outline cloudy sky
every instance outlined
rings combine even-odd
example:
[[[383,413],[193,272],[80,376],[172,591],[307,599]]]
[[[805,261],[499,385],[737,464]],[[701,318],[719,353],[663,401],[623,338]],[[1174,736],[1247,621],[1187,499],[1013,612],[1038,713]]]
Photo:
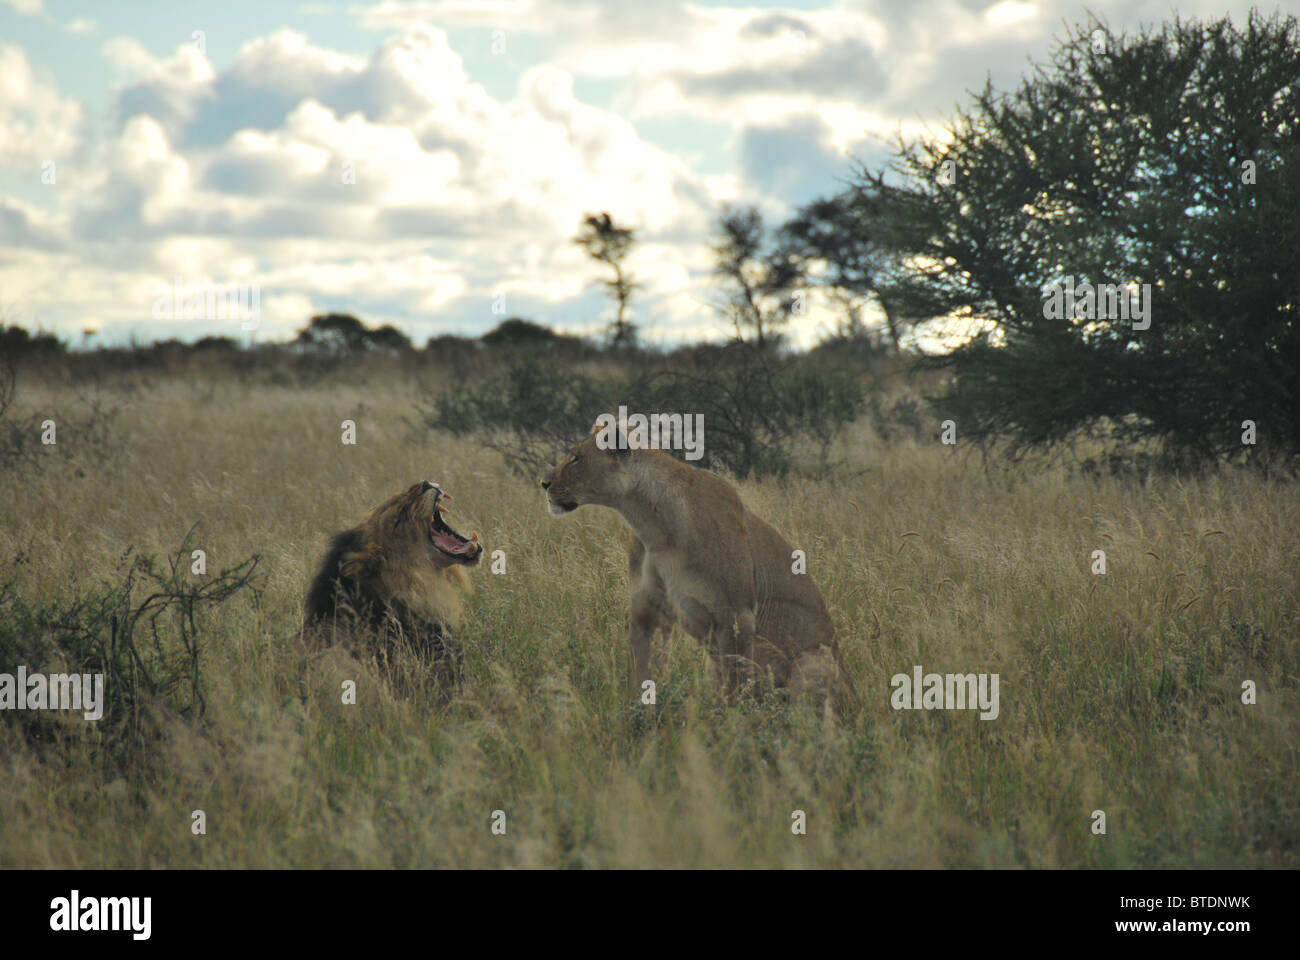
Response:
[[[595,333],[609,318],[598,271],[570,241],[585,213],[606,210],[639,233],[630,268],[642,285],[635,313],[652,343],[723,334],[709,306],[712,225],[723,202],[757,203],[775,221],[800,202],[837,190],[853,157],[873,163],[886,155],[885,138],[937,128],[986,76],[1006,88],[1071,24],[1086,17],[1084,5],[1056,0],[867,0],[722,3],[663,0],[386,0],[381,2],[0,0],[0,319],[57,332],[77,344],[88,325],[109,342],[218,334],[246,338],[238,320],[157,318],[158,297],[178,280],[187,291],[225,284],[256,284],[261,297],[257,339],[285,339],[315,311],[349,311],[372,323],[392,322],[420,345],[432,334],[479,334],[502,320],[501,309],[579,334]],[[1120,31],[1181,15],[1245,17],[1250,4],[1207,0],[1089,0],[1086,7]],[[815,312],[795,335],[805,345],[820,336]]]

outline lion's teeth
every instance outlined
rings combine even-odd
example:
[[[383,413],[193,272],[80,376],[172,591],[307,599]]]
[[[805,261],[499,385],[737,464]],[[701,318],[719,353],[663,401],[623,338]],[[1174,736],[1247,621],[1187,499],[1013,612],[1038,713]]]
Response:
[[[471,542],[477,542],[479,539],[479,534],[475,531],[470,538]]]

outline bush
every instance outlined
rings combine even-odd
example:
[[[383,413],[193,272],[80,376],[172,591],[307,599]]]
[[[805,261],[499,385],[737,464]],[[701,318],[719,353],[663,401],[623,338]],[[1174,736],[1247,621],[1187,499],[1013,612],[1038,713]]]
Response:
[[[45,417],[38,415],[15,417],[12,410],[17,382],[16,366],[11,356],[0,358],[0,473],[25,465],[41,467],[44,455],[59,455],[66,461],[75,461],[81,453],[90,452],[101,464],[108,456],[111,424],[118,412],[116,407],[107,406],[97,398],[83,400],[89,411],[82,418],[60,418],[56,423],[56,443],[46,446],[41,441]]]
[[[420,412],[425,425],[458,436],[472,436],[485,446],[502,454],[513,470],[522,475],[537,475],[555,461],[560,451],[581,437],[582,423],[591,424],[599,413],[607,409],[620,392],[619,380],[600,381],[572,367],[564,367],[529,354],[515,361],[502,373],[489,377],[478,386],[456,387],[436,394]]]
[[[705,416],[704,468],[728,470],[739,476],[782,474],[798,466],[801,472],[824,473],[829,467],[832,442],[863,408],[864,392],[860,376],[805,357],[784,358],[752,345],[738,342],[721,347],[696,347],[656,360],[641,356],[652,368],[640,373],[614,371],[600,377],[578,367],[526,356],[477,387],[446,391],[433,396],[422,411],[425,426],[471,437],[502,454],[518,473],[536,475],[556,461],[560,452],[581,438],[601,413],[614,413],[623,405],[631,412],[680,412]],[[799,461],[798,454],[805,443],[813,447],[812,457]]]
[[[260,556],[256,555],[218,573],[196,578],[189,574],[192,527],[178,551],[162,565],[152,557],[122,555],[126,570],[120,581],[84,594],[33,602],[19,594],[10,580],[0,584],[0,669],[8,671],[25,664],[29,673],[104,674],[103,715],[89,728],[103,759],[123,773],[135,768],[134,762],[150,755],[149,746],[156,740],[158,711],[193,719],[201,718],[205,708],[200,663],[201,612],[250,587]],[[58,741],[65,731],[87,728],[80,722],[71,726],[64,711],[15,711],[9,717],[33,746]]]
[[[15,326],[0,325],[0,360],[11,361],[40,360],[65,356],[67,352],[67,345],[53,334],[40,332],[32,333],[23,328]]]

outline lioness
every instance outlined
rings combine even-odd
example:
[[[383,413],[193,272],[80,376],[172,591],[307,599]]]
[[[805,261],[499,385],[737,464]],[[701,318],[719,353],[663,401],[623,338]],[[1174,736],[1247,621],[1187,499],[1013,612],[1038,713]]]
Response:
[[[465,567],[478,563],[483,549],[476,532],[468,541],[447,525],[443,517],[449,497],[436,483],[422,480],[369,512],[360,524],[335,535],[308,592],[305,605],[305,631],[321,640],[359,641],[387,654],[401,644],[430,659],[443,692],[450,692],[459,680],[462,651],[452,631],[458,624],[461,606],[458,590],[470,587]]]
[[[551,515],[562,515],[588,503],[617,510],[634,533],[629,559],[630,619],[629,691],[636,697],[650,676],[650,647],[656,631],[676,623],[708,647],[729,687],[747,676],[761,682],[769,676],[779,686],[823,704],[828,696],[840,711],[855,701],[828,612],[810,576],[792,573],[792,548],[778,532],[747,509],[736,490],[720,477],[682,462],[659,450],[601,449],[596,428],[541,480]]]

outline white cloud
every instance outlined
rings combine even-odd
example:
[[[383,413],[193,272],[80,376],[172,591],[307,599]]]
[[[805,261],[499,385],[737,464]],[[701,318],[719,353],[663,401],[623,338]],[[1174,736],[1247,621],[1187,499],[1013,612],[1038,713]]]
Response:
[[[351,57],[318,47],[287,30],[244,44],[229,67],[219,71],[189,44],[160,59],[129,38],[115,37],[102,46],[105,56],[126,80],[116,100],[120,128],[80,177],[69,179],[61,221],[89,261],[97,259],[115,278],[99,285],[128,301],[104,312],[106,325],[147,320],[154,286],[179,274],[188,283],[228,283],[238,268],[281,305],[348,303],[362,315],[433,316],[481,297],[484,326],[498,321],[488,310],[491,292],[504,289],[521,310],[537,312],[590,292],[600,273],[570,241],[583,215],[605,209],[636,228],[656,255],[640,254],[649,296],[671,295],[689,285],[690,274],[669,255],[676,242],[654,238],[702,234],[713,212],[710,186],[728,181],[698,176],[677,156],[645,141],[628,120],[577,99],[569,72],[543,65],[523,72],[515,96],[498,100],[472,81],[441,31],[418,27],[386,43],[370,58]],[[0,248],[29,230],[26,218],[8,210],[8,235],[0,227]],[[48,306],[69,313],[56,288],[50,286]],[[247,105],[274,101],[274,108],[256,114]],[[344,164],[350,164],[356,183],[344,183]]]
[[[260,313],[255,338],[261,341],[283,341],[289,339],[306,324],[306,319],[318,312],[310,297],[300,293],[288,293],[280,294],[263,292],[260,298]]]
[[[53,84],[43,82],[34,72],[23,49],[14,45],[0,45],[0,166],[12,166],[27,169],[48,160],[68,156],[76,147],[80,139],[78,129],[82,121],[82,108],[75,100],[62,98]]]
[[[100,52],[116,72],[124,77],[141,77],[149,72],[157,62],[157,58],[150,53],[147,47],[132,36],[113,36],[100,47]]]
[[[137,38],[126,36],[117,36],[105,41],[101,48],[101,52],[109,64],[122,75],[140,76],[148,73],[158,61]]]
[[[524,2],[384,2],[356,9],[357,21],[373,30],[434,23],[445,26],[497,27],[505,31],[507,43],[514,32],[540,34],[550,63],[574,75],[628,80],[615,105],[620,113],[632,118],[679,114],[732,122],[773,121],[807,112],[823,102],[871,97],[873,85],[884,85],[877,61],[887,37],[881,21],[858,10],[782,11],[743,7],[714,7],[668,0],[620,5],[588,0],[528,0]]]
[[[1018,2],[1018,0],[1002,0],[986,9],[983,16],[986,22],[999,27],[1036,19],[1038,12],[1036,2]]]
[[[195,200],[198,210],[225,213],[233,230],[257,233],[258,217],[296,202],[339,214],[331,232],[357,236],[358,224],[343,217],[347,208],[365,206],[369,225],[359,227],[371,241],[424,229],[459,234],[518,229],[572,232],[584,212],[609,207],[649,232],[698,226],[709,205],[707,186],[681,160],[641,139],[628,121],[580,102],[574,95],[570,75],[550,67],[537,67],[523,74],[516,99],[498,102],[470,81],[440,32],[417,31],[389,44],[368,61],[331,60],[330,54],[288,35],[246,46],[230,69],[211,79],[199,73],[186,84],[145,82],[126,89],[124,98],[157,106],[150,118],[201,171],[195,178],[209,195]],[[186,149],[190,121],[221,127],[227,93],[236,107],[262,93],[255,78],[273,78],[289,88],[325,70],[336,82],[302,84],[324,97],[303,99],[269,129],[237,128],[215,149]],[[344,164],[350,165],[355,184],[343,184]],[[153,64],[141,64],[155,77],[165,75]],[[117,54],[130,59],[133,51],[122,45]]]
[[[16,199],[0,196],[0,248],[6,247],[51,250],[61,248],[65,242],[60,225],[46,211]]]
[[[297,328],[311,310],[348,309],[433,332],[441,315],[484,328],[501,320],[490,312],[491,294],[504,290],[514,311],[586,333],[598,327],[602,272],[570,242],[583,214],[606,210],[639,233],[629,268],[643,285],[634,306],[653,336],[724,333],[704,301],[711,291],[709,239],[718,203],[763,199],[770,213],[805,193],[837,190],[850,154],[879,149],[875,137],[913,136],[943,116],[989,73],[1003,87],[1050,47],[1050,32],[1084,15],[1065,0],[844,0],[821,11],[708,6],[671,0],[616,4],[595,0],[385,0],[352,8],[300,3],[299,14],[343,13],[385,38],[370,57],[328,49],[289,28],[247,40],[220,69],[191,43],[159,58],[132,36],[111,36],[99,49],[116,79],[106,140],[92,153],[81,141],[82,108],[61,94],[19,47],[0,46],[0,163],[30,173],[38,160],[60,156],[59,190],[20,200],[0,196],[0,289],[17,291],[43,321],[77,330],[89,314],[123,330],[147,323],[153,288],[164,276],[215,284],[243,278],[262,284],[264,324],[259,334]],[[503,30],[511,56],[493,65],[518,71],[515,91],[495,96],[475,80],[444,30]],[[1163,0],[1097,0],[1096,10],[1118,26],[1168,17]],[[608,102],[586,102],[574,82],[595,80]],[[37,0],[0,0],[19,12],[49,16]],[[1216,0],[1183,0],[1185,13],[1212,13]],[[806,342],[812,316],[795,335]]]
[[[43,12],[43,0],[0,0],[0,3],[3,3],[22,15],[36,15]]]

